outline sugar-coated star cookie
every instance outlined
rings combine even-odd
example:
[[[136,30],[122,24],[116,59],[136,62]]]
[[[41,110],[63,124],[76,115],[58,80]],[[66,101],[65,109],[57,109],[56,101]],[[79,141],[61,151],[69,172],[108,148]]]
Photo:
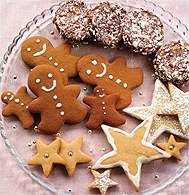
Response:
[[[78,163],[85,163],[91,161],[92,159],[81,151],[81,147],[83,142],[83,137],[81,136],[77,138],[70,143],[66,143],[63,139],[59,138],[61,140],[61,144],[59,154],[67,163],[65,166],[69,176],[72,177],[75,171],[76,165]]]
[[[87,106],[81,104],[77,99],[80,93],[80,87],[77,85],[72,85],[64,86],[62,77],[58,70],[52,66],[45,65],[41,65],[35,67],[30,73],[28,79],[28,85],[30,89],[33,93],[37,95],[37,98],[29,104],[29,111],[33,113],[39,113],[41,116],[41,120],[38,126],[38,129],[46,134],[56,134],[61,128],[64,124],[66,122],[75,124],[79,123],[83,121],[87,114],[88,110]]]
[[[168,86],[169,86],[169,90],[171,95],[172,101],[169,103],[159,111],[158,112],[157,114],[160,115],[174,115],[178,116],[178,118],[183,134],[185,134],[189,127],[189,92],[185,93],[171,83],[169,83]]]
[[[58,154],[59,149],[61,144],[60,139],[57,139],[54,141],[49,145],[48,146],[39,140],[37,138],[36,143],[36,145],[38,153],[27,162],[28,165],[41,165],[43,169],[43,171],[46,177],[50,177],[49,176],[52,170],[53,166],[53,164],[61,164],[66,165],[66,161],[60,156]]]
[[[29,129],[34,123],[34,118],[33,114],[29,112],[28,107],[29,103],[30,103],[35,99],[31,97],[30,97],[27,92],[27,88],[24,86],[22,86],[17,92],[15,95],[10,91],[8,91],[4,92],[1,96],[2,101],[8,105],[3,109],[2,114],[5,117],[7,117],[11,115],[14,115],[18,117],[22,124],[24,129]]]
[[[109,187],[113,187],[118,185],[119,184],[110,179],[111,169],[109,169],[107,170],[102,173],[100,173],[94,170],[91,170],[91,171],[93,175],[95,180],[87,187],[90,188],[97,188],[99,189],[101,194],[104,195],[106,195],[107,190]]]
[[[107,92],[108,95],[116,93],[120,93],[120,98],[117,102],[116,104],[116,108],[117,110],[122,109],[128,106],[131,102],[131,90],[139,86],[143,83],[143,73],[142,69],[138,67],[136,68],[127,68],[125,58],[121,56],[121,57],[116,58],[112,63],[109,63],[106,59],[99,55],[93,54],[84,57],[79,60],[77,66],[78,72],[81,79],[86,83],[93,85],[100,85],[106,88]]]
[[[171,97],[167,89],[162,82],[158,79],[155,82],[155,88],[153,94],[152,102],[150,106],[136,107],[129,107],[124,109],[123,111],[127,114],[136,118],[140,120],[144,120],[148,118],[150,116],[154,115],[152,126],[147,137],[147,142],[154,143],[162,133],[166,131],[166,132],[171,133],[185,139],[189,140],[189,134],[183,134],[182,130],[179,123],[178,118],[177,116],[172,116],[156,115],[157,112],[166,105],[171,102]]]
[[[168,143],[157,143],[155,144],[166,152],[168,153],[172,156],[176,158],[180,161],[181,161],[181,156],[179,151],[185,146],[187,145],[187,143],[181,142],[176,142],[176,141],[173,135],[171,135],[168,141]],[[166,159],[162,160],[164,161],[168,160]]]
[[[168,158],[171,156],[165,152],[157,147],[147,142],[146,141],[147,136],[151,127],[153,117],[149,117],[148,119],[144,121],[134,130],[129,134],[124,131],[117,128],[109,127],[111,126],[102,125],[102,128],[106,136],[108,141],[114,150],[102,156],[92,167],[92,169],[109,168],[117,167],[119,166],[123,168],[126,174],[134,188],[138,192],[140,187],[141,167],[143,163],[147,163],[153,160]]]
[[[101,86],[97,86],[94,90],[94,96],[96,97],[86,96],[84,97],[83,101],[91,107],[91,114],[89,120],[86,124],[85,126],[90,129],[95,129],[104,122],[107,123],[112,126],[118,126],[124,124],[126,121],[117,111],[115,107],[116,102],[119,100],[120,96],[118,93],[116,93],[109,95],[106,94],[106,90],[105,88]]]
[[[21,48],[21,53],[22,59],[24,63],[31,67],[34,67],[43,64],[47,64],[56,67],[60,72],[61,73],[65,73],[69,79],[70,76],[71,77],[75,77],[77,74],[77,70],[76,66],[78,61],[81,57],[78,57],[71,55],[71,45],[66,43],[61,43],[58,47],[54,48],[51,42],[47,39],[41,36],[36,36],[29,38],[24,41]]]

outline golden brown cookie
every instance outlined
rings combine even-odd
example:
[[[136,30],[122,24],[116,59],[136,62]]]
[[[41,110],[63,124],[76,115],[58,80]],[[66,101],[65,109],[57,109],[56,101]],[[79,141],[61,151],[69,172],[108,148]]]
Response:
[[[49,176],[52,170],[53,166],[53,164],[61,164],[66,165],[66,161],[60,156],[59,157],[58,153],[60,146],[61,142],[59,138],[58,138],[49,145],[48,146],[39,140],[37,138],[36,143],[36,145],[38,153],[27,162],[28,165],[41,165],[43,169],[43,171],[46,177],[50,177]]]
[[[63,139],[59,138],[57,138],[61,140],[61,145],[59,155],[66,160],[67,163],[66,168],[67,171],[69,176],[72,177],[75,171],[76,165],[78,163],[85,163],[91,161],[92,159],[81,151],[81,147],[83,142],[83,137],[81,136],[77,138],[70,143],[69,144],[64,141]]]
[[[112,126],[118,126],[124,124],[126,121],[117,111],[115,107],[116,102],[119,100],[120,96],[118,93],[116,93],[109,95],[106,94],[106,89],[102,86],[98,85],[94,90],[94,96],[96,97],[86,96],[85,96],[83,100],[84,102],[85,103],[91,107],[91,114],[89,120],[86,124],[85,126],[90,129],[95,129],[104,122]]]
[[[34,67],[43,64],[45,64],[53,66],[57,68],[60,72],[61,73],[66,74],[68,78],[71,77],[75,77],[77,74],[77,70],[76,66],[78,61],[81,57],[78,57],[71,55],[71,45],[66,43],[61,43],[58,47],[54,48],[51,42],[47,39],[41,36],[35,36],[30,38],[29,38],[24,41],[21,48],[21,53],[22,59],[27,66]]]
[[[92,167],[92,169],[111,168],[119,166],[123,168],[125,172],[131,183],[138,193],[140,186],[141,168],[143,163],[147,163],[153,160],[168,158],[171,156],[165,152],[157,147],[156,147],[151,144],[146,142],[146,138],[151,127],[153,117],[149,117],[148,119],[144,121],[134,130],[129,134],[124,131],[117,128],[109,127],[111,126],[102,125],[102,128],[106,136],[108,141],[114,150],[108,153],[107,153],[100,158]]]
[[[171,133],[170,139],[169,137],[168,143],[156,143],[156,145],[172,156],[176,158],[180,161],[181,161],[181,156],[179,151],[185,146],[187,145],[187,143],[181,142],[176,142],[176,141],[173,135]],[[163,159],[163,161],[165,161],[168,159]]]
[[[111,169],[109,169],[107,170],[102,173],[100,173],[94,170],[91,170],[91,171],[93,175],[95,180],[87,187],[90,188],[97,188],[99,189],[101,194],[104,195],[106,195],[107,190],[109,187],[113,187],[118,185],[119,184],[115,182],[110,179]]]
[[[9,104],[3,109],[2,114],[5,117],[7,117],[11,115],[14,115],[18,117],[22,124],[24,129],[29,129],[34,123],[34,118],[33,114],[29,112],[28,107],[29,103],[31,103],[34,99],[27,94],[27,89],[24,85],[23,87],[22,85],[15,95],[10,91],[7,91],[2,94],[1,98],[4,103]]]
[[[127,68],[126,63],[126,61],[124,57],[119,57],[115,59],[112,63],[109,63],[106,59],[99,55],[93,54],[84,57],[80,59],[77,65],[78,72],[81,79],[86,83],[93,85],[100,85],[106,88],[108,96],[110,94],[119,93],[120,97],[116,104],[116,109],[122,109],[128,106],[131,102],[131,90],[139,86],[143,83],[143,73],[142,69],[138,67],[136,68]]]
[[[63,81],[63,77],[57,69],[52,66],[45,65],[41,65],[35,67],[30,73],[28,79],[28,85],[30,89],[33,93],[37,95],[37,97],[34,101],[29,104],[29,111],[33,113],[39,113],[41,116],[41,120],[38,126],[38,129],[46,134],[56,134],[61,128],[64,124],[66,122],[75,124],[79,123],[83,121],[87,114],[88,110],[87,106],[81,104],[77,99],[80,93],[80,87],[77,85],[72,85],[64,86]]]

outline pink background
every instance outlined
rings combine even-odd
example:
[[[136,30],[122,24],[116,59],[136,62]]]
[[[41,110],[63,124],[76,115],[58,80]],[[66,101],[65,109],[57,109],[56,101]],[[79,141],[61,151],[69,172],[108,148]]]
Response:
[[[51,7],[51,6],[60,2],[56,0],[48,0],[44,1],[36,0],[16,0],[18,1],[12,0],[1,0],[0,3],[0,51],[1,61],[3,58],[3,56],[12,40],[27,23],[28,21],[32,20],[35,16],[39,14],[44,10]],[[23,170],[17,163],[11,155],[2,138],[0,138],[0,194],[16,194],[22,195],[29,194],[54,194],[39,184],[35,181],[27,174]],[[189,26],[189,20],[188,22],[189,13],[188,15],[189,1],[187,0],[152,0],[151,2],[163,7],[166,11],[170,11],[174,16],[179,18],[185,25]],[[161,191],[155,194],[174,194],[178,195],[188,193],[184,190],[188,189],[189,173],[189,169],[179,178],[172,184],[168,186]],[[86,1],[87,2],[99,2],[98,0]],[[126,2],[126,0],[119,0],[116,2]]]

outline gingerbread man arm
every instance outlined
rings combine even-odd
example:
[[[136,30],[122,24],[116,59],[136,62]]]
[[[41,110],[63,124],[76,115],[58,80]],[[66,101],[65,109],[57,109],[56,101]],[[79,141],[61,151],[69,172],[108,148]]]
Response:
[[[81,90],[79,86],[77,85],[67,85],[69,86],[65,86],[64,89],[64,94],[68,94],[68,96],[76,98],[79,96]]]
[[[15,114],[14,111],[13,111],[11,106],[8,105],[3,109],[2,114],[4,117],[7,117]]]
[[[109,97],[113,102],[113,99],[115,103],[120,99],[120,95],[117,93],[113,93],[115,94],[110,94]]]
[[[40,98],[38,98],[36,99],[29,104],[29,111],[32,113],[41,113],[42,108],[41,105],[43,105],[44,101]]]
[[[83,98],[83,102],[91,107],[93,106],[93,104],[95,97],[87,96],[86,96]]]

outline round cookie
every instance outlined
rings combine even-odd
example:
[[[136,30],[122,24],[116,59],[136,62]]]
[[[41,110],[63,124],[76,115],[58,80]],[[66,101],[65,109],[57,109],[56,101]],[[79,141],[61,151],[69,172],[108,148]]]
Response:
[[[163,24],[159,18],[151,12],[146,10],[140,9],[136,10],[133,10],[127,13],[125,16],[122,21],[122,37],[125,44],[131,46],[134,52],[138,53],[139,52],[143,54],[144,55],[150,54],[157,51],[158,48],[163,44],[164,36],[163,28]]]
[[[92,10],[90,18],[91,28],[90,30],[93,36],[95,41],[103,45],[103,47],[116,48],[116,47],[120,41],[122,36],[121,33],[121,20],[124,15],[125,15],[126,11],[118,4],[114,2],[102,2]]]
[[[155,58],[153,62],[155,70],[155,74],[158,75],[161,80],[171,82],[175,84],[184,86],[184,85],[188,84],[189,80],[189,73],[188,75],[189,69],[189,45],[180,40],[174,40],[176,41],[171,41],[163,45],[156,54]]]
[[[56,26],[61,36],[73,45],[78,44],[81,42],[88,41],[90,38],[89,27],[88,22],[88,18],[90,14],[92,9],[90,5],[82,1],[72,0],[71,1],[65,2],[58,8],[53,19],[53,22]]]

